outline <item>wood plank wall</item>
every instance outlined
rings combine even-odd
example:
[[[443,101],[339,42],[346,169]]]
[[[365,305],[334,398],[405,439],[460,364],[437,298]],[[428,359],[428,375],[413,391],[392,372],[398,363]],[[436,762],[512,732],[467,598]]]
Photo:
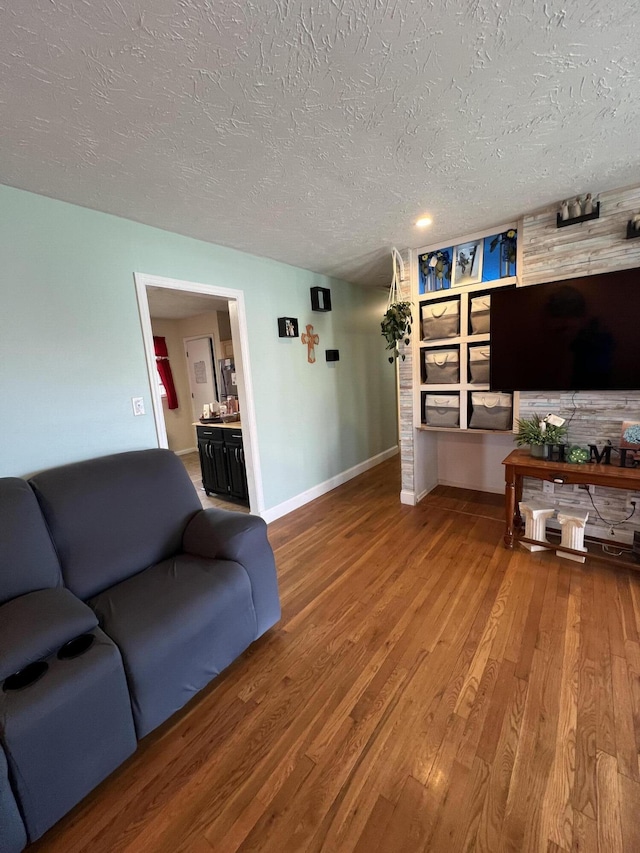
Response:
[[[521,282],[525,286],[628,268],[640,267],[640,241],[626,241],[626,225],[632,215],[640,211],[640,187],[600,193],[600,218],[559,229],[555,226],[558,204],[524,217],[521,235],[523,254]],[[553,412],[565,417],[573,416],[570,427],[569,440],[573,443],[584,445],[591,443],[602,445],[609,439],[615,446],[619,443],[622,420],[640,420],[640,390],[636,392],[604,392],[520,394],[520,417]],[[590,510],[588,529],[591,534],[611,540],[610,526],[597,519],[588,496],[574,493],[573,487],[556,487],[556,503]],[[626,506],[627,493],[611,489],[597,490],[594,499],[596,506],[607,521],[620,521],[627,515]],[[614,539],[624,542],[631,541],[634,530],[640,530],[640,511],[635,518],[615,530]],[[540,497],[541,484],[536,481],[526,481],[525,497]]]

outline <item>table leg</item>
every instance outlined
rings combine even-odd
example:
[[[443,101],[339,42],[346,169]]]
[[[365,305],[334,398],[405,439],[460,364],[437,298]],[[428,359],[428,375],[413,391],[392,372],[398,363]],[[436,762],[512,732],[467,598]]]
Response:
[[[524,523],[520,511],[520,502],[522,501],[523,489],[523,479],[522,475],[515,475],[515,498],[514,521],[514,528],[521,531],[524,527]]]
[[[505,517],[506,525],[504,539],[505,548],[510,549],[514,549],[514,518],[516,503],[516,479],[514,469],[510,466],[505,466],[505,477],[506,481],[505,490]]]

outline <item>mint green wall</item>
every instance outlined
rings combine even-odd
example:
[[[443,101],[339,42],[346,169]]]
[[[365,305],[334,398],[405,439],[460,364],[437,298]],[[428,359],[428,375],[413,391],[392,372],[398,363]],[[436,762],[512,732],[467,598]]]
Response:
[[[0,185],[0,394],[0,475],[24,476],[46,467],[112,452],[157,446],[133,277],[134,271],[244,290],[245,296],[265,502],[268,509],[397,444],[394,369],[387,362],[379,326],[386,294],[327,278],[317,274]],[[320,336],[316,365],[308,364],[301,341],[277,338],[277,316],[297,316],[302,330],[310,322]],[[325,314],[310,311],[309,287],[330,286],[334,310]],[[147,416],[133,418],[130,397],[144,396]],[[341,361],[332,366],[325,362],[324,350],[339,348]]]

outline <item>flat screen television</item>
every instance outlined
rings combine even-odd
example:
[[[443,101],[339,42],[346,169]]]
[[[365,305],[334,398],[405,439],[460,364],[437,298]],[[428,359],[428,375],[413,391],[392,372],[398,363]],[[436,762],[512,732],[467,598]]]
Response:
[[[492,390],[549,391],[640,390],[640,268],[614,272],[492,292],[490,315],[491,350],[490,383]]]

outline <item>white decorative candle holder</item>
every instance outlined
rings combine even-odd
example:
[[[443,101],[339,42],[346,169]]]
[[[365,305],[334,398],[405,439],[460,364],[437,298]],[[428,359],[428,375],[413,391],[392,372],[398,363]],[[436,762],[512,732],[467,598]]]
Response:
[[[572,510],[558,511],[558,521],[561,526],[561,545],[576,551],[588,551],[584,545],[584,540],[585,526],[589,515],[589,511]],[[585,558],[579,555],[561,551],[556,551],[556,555],[564,558],[583,563],[585,562]]]
[[[546,522],[556,512],[554,507],[535,502],[519,502],[520,512],[525,521],[525,538],[537,540],[543,542],[548,542],[546,535]],[[545,550],[553,546],[549,542],[547,546],[521,542],[520,544],[531,552]]]

